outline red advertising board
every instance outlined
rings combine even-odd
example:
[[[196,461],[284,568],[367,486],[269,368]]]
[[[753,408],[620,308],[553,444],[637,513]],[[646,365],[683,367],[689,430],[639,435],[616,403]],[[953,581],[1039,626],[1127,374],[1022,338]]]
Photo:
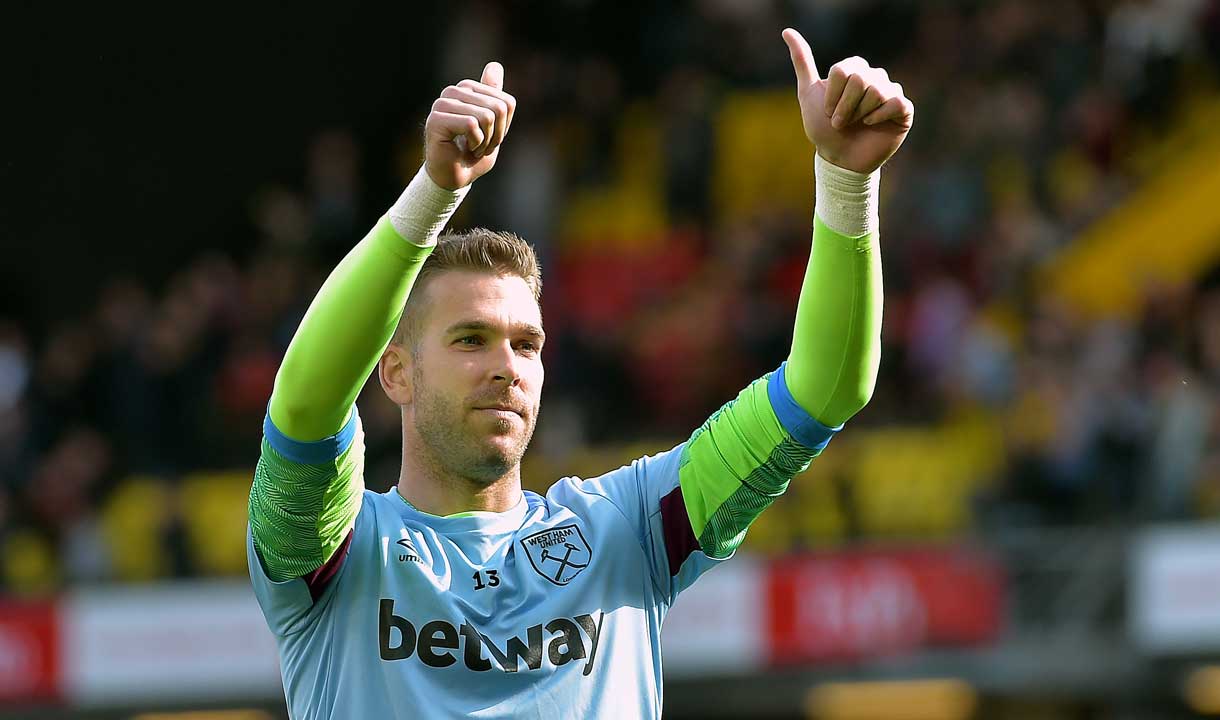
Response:
[[[667,670],[682,673],[749,673],[770,665],[860,660],[932,646],[965,646],[994,642],[1001,629],[1005,588],[1000,565],[989,554],[969,550],[945,548],[813,553],[772,560],[743,557],[703,579],[679,598],[666,629]],[[60,702],[98,706],[139,702],[271,696],[282,694],[274,641],[247,586],[239,582],[202,581],[158,586],[91,589],[71,594],[58,601],[35,604],[0,600],[0,704]],[[163,641],[171,633],[179,642]]]
[[[0,703],[55,700],[58,696],[58,679],[59,671],[57,617],[55,606],[49,603],[22,603],[0,600]]]
[[[1000,632],[1004,589],[1000,567],[990,556],[969,550],[924,550],[864,551],[806,555],[773,561],[768,574],[770,661],[774,664],[851,660],[906,652],[920,647],[973,645],[993,641]]]

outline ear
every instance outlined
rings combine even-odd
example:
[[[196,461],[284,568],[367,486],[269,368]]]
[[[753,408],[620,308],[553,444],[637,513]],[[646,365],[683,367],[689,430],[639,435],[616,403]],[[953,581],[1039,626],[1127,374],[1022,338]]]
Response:
[[[388,397],[396,404],[400,406],[412,403],[413,393],[412,381],[413,359],[410,349],[391,341],[378,362],[378,375],[381,386]]]

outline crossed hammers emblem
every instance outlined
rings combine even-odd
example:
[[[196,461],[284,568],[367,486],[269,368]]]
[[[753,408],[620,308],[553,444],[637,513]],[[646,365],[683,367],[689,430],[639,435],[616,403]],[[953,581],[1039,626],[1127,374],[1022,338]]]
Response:
[[[562,557],[551,555],[548,548],[543,549],[541,555],[541,559],[543,563],[547,560],[551,560],[560,564],[553,579],[555,582],[559,582],[562,575],[567,568],[571,567],[579,570],[587,567],[588,563],[580,564],[570,560],[572,553],[581,550],[581,548],[571,543],[565,543],[566,551]]]

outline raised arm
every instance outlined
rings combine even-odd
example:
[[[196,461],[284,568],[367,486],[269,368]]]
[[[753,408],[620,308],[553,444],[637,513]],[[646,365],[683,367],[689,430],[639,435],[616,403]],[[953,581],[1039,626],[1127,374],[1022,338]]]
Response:
[[[784,369],[787,385],[797,402],[818,421],[829,426],[839,426],[869,402],[875,384],[880,356],[882,285],[877,208],[881,166],[898,149],[912,126],[914,108],[884,69],[871,67],[858,56],[834,64],[827,79],[820,79],[811,50],[801,35],[791,29],[784,31],[797,79],[797,93],[806,135],[815,147],[816,198],[813,246],[798,305],[792,349]]]
[[[426,163],[390,211],[332,272],[312,303],[290,345],[278,373],[270,404],[270,415],[278,430],[297,440],[315,440],[333,435],[345,425],[357,394],[391,339],[414,279],[442,229],[474,181],[494,166],[516,102],[502,90],[503,70],[499,63],[489,63],[480,82],[469,80],[447,88],[435,102],[425,127]]]
[[[820,79],[810,50],[799,32],[784,30],[797,78],[797,91],[806,135],[815,147],[816,199],[813,246],[798,305],[793,344],[788,359],[776,371],[754,382],[701,426],[686,443],[679,472],[681,494],[691,535],[709,558],[727,558],[743,540],[746,529],[827,444],[835,432],[871,398],[880,356],[882,285],[876,209],[881,165],[898,149],[913,123],[913,106],[883,70],[869,67],[860,57],[836,63],[827,79]],[[683,531],[666,527],[666,537],[683,537]]]
[[[516,103],[503,89],[503,68],[495,62],[487,64],[480,81],[466,80],[445,89],[433,105],[425,126],[425,164],[391,209],[333,270],[313,301],[292,340],[278,372],[264,425],[264,442],[251,493],[249,511],[252,541],[269,578],[279,581],[312,573],[334,556],[354,525],[363,489],[363,443],[354,401],[391,339],[413,283],[442,230],[468,190],[471,183],[494,167]]]

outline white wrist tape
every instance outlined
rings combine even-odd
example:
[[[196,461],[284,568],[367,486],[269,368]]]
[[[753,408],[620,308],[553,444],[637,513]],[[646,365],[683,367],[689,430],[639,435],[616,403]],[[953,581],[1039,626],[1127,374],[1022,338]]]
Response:
[[[855,236],[876,232],[878,228],[878,206],[880,175],[880,168],[867,175],[839,167],[815,154],[815,170],[816,190],[815,213],[827,227],[842,235]]]
[[[387,214],[396,232],[408,242],[421,247],[428,247],[436,244],[439,235],[470,189],[469,185],[453,192],[437,185],[427,173],[423,165]]]

